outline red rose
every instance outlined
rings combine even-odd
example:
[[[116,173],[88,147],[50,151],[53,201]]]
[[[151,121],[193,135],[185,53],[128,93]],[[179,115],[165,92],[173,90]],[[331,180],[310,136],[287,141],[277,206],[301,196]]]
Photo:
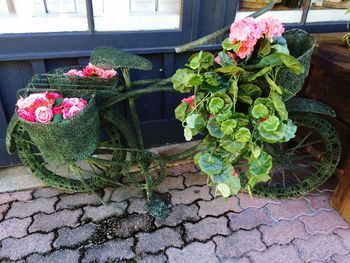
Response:
[[[52,110],[52,111],[54,115],[58,114],[62,114],[62,110],[60,106],[56,106],[58,107],[54,107]]]

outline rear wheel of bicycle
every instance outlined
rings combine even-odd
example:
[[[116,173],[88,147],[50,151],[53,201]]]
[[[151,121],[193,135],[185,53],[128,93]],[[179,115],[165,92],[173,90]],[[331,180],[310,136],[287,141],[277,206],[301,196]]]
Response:
[[[130,135],[125,136],[125,131],[116,125],[116,123],[121,123],[125,121],[114,116],[112,121],[107,119],[101,118],[102,129],[105,131],[105,137],[95,151],[94,155],[74,164],[56,166],[45,162],[40,152],[31,141],[27,132],[19,125],[16,127],[15,136],[15,141],[18,154],[24,165],[34,175],[49,186],[65,190],[76,192],[85,192],[100,189],[109,184],[121,180],[121,171],[127,162],[126,150],[121,150],[133,144],[128,139]]]
[[[333,173],[339,161],[341,153],[341,146],[336,132],[333,126],[327,121],[314,114],[291,114],[291,118],[298,128],[295,138],[286,143],[266,145],[265,149],[273,158],[273,167],[270,173],[271,178],[270,182],[257,184],[252,193],[262,196],[276,198],[291,197],[295,197],[303,195],[316,189],[326,181]]]

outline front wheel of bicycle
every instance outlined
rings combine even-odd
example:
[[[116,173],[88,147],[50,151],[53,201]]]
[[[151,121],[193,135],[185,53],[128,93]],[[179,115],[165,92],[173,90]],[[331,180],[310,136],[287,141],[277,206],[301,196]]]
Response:
[[[295,138],[286,143],[266,145],[265,149],[273,158],[273,167],[270,173],[271,178],[270,182],[257,184],[252,193],[263,196],[274,198],[297,197],[313,191],[323,184],[333,173],[339,161],[341,153],[341,145],[335,129],[328,121],[314,114],[294,114],[290,116],[293,121],[298,127]]]

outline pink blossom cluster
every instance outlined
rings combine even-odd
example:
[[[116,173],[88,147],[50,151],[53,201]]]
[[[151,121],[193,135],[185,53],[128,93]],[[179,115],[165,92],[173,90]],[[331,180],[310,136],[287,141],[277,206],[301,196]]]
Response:
[[[77,76],[83,78],[90,77],[109,78],[116,76],[117,72],[113,69],[107,69],[99,68],[89,63],[86,67],[81,70],[72,69],[65,73],[64,74],[68,76]]]
[[[84,108],[88,103],[87,101],[81,98],[65,98],[60,94],[53,92],[44,92],[40,93],[36,93],[32,94],[25,98],[21,98],[17,101],[16,106],[16,112],[20,118],[30,122],[43,123],[47,123],[52,122],[54,118],[58,115],[59,119],[69,119]]]
[[[277,18],[270,17],[257,21],[250,17],[246,17],[248,18],[243,18],[236,21],[231,25],[230,30],[229,39],[233,45],[240,44],[239,49],[235,53],[239,58],[243,59],[252,54],[254,50],[254,47],[259,39],[264,37],[269,38],[281,36],[284,31],[284,28],[281,22]]]

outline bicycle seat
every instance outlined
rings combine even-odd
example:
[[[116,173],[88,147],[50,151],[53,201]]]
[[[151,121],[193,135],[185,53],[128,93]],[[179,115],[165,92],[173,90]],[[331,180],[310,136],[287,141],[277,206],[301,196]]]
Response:
[[[94,49],[90,58],[90,63],[98,67],[105,68],[129,68],[143,70],[152,70],[152,63],[147,59],[143,57],[122,51],[122,50],[113,47],[107,46],[99,46]]]

